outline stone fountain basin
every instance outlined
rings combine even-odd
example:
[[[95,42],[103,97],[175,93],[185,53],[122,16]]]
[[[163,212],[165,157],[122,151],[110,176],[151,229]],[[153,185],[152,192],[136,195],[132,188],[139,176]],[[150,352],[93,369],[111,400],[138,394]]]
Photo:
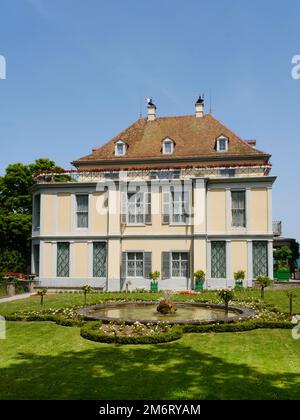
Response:
[[[87,320],[100,320],[105,323],[112,322],[119,322],[123,321],[127,324],[132,324],[137,321],[144,324],[150,323],[155,324],[162,322],[166,322],[169,324],[205,324],[241,321],[253,317],[255,311],[250,309],[233,306],[228,307],[229,312],[226,318],[224,305],[203,303],[179,302],[175,302],[177,309],[176,313],[167,315],[159,314],[156,310],[157,302],[149,302],[119,302],[93,305],[78,310],[77,312]]]

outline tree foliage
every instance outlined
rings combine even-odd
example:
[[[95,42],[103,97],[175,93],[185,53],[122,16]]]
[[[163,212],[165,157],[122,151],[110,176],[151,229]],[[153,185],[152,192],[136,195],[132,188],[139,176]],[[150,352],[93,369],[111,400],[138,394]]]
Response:
[[[10,164],[7,168],[5,174],[0,177],[0,272],[13,271],[30,272],[30,243],[32,224],[32,196],[31,189],[36,182],[32,174],[47,170],[62,170],[62,168],[56,166],[54,162],[48,159],[42,158],[36,160],[33,164],[25,165],[21,163]]]

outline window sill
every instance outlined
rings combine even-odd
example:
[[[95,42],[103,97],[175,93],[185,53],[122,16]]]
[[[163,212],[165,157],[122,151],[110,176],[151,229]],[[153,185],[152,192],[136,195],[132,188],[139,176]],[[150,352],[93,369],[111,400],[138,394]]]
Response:
[[[124,226],[129,227],[143,227],[147,225],[143,223],[126,223],[126,225]]]

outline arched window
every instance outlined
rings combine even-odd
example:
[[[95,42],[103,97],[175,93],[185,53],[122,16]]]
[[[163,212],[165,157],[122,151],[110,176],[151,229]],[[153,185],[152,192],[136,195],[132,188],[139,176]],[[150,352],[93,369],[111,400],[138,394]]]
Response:
[[[125,155],[126,150],[126,146],[124,142],[121,140],[120,140],[116,142],[115,147],[115,155],[117,156],[121,156]]]
[[[224,152],[228,150],[228,145],[229,139],[226,137],[222,135],[217,138],[216,149],[216,150],[220,152]]]
[[[163,140],[163,145],[162,150],[163,154],[172,154],[174,150],[174,143],[172,139],[166,138],[167,139]]]

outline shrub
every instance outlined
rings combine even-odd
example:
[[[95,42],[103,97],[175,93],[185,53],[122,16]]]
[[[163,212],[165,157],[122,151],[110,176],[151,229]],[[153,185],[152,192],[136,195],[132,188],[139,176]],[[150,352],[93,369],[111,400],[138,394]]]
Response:
[[[283,321],[266,321],[252,320],[248,320],[243,322],[236,322],[220,324],[205,324],[201,325],[191,324],[185,324],[183,327],[183,333],[203,333],[216,332],[214,333],[223,332],[240,332],[252,330],[257,329],[274,329],[278,328],[283,329],[290,329],[295,326],[291,322]]]
[[[160,272],[158,271],[153,271],[155,272],[150,272],[149,274],[149,278],[154,282],[156,282],[160,276]]]
[[[161,332],[150,335],[128,336],[108,335],[100,329],[101,325],[101,322],[95,321],[85,323],[82,327],[80,332],[82,337],[89,340],[98,342],[107,343],[130,344],[155,344],[177,340],[181,338],[183,334],[183,331],[182,327],[176,325],[171,327],[165,332]]]
[[[237,280],[244,280],[245,278],[245,272],[244,270],[241,270],[234,272],[234,279]]]
[[[202,270],[198,270],[194,272],[193,275],[196,280],[197,283],[204,282],[205,280],[205,272]]]

